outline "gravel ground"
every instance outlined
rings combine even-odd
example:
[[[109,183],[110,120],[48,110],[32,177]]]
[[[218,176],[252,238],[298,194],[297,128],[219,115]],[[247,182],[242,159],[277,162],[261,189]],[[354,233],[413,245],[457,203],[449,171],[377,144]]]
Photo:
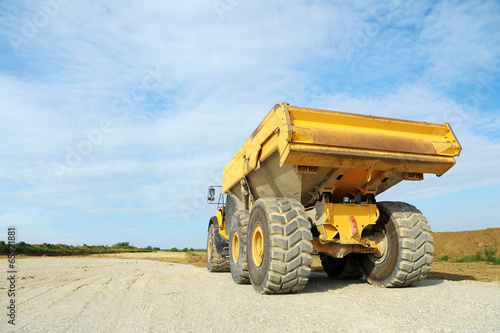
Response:
[[[313,273],[305,290],[298,294],[265,296],[256,293],[251,285],[236,285],[228,273],[210,273],[205,269],[187,265],[141,260],[74,258],[36,258],[18,260],[17,302],[17,324],[15,328],[18,332],[310,332],[324,331],[333,332],[357,331],[384,332],[500,332],[500,282],[489,282],[426,280],[416,287],[400,289],[384,289],[371,286],[364,280],[354,281],[330,280],[325,274]],[[7,309],[7,278],[0,278],[1,308]],[[13,331],[4,314],[0,327],[0,332]]]

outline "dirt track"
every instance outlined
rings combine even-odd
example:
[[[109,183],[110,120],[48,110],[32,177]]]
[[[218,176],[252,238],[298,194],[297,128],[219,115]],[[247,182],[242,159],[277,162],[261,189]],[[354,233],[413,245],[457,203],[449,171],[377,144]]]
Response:
[[[442,262],[436,261],[432,264],[430,273],[427,279],[445,279],[455,281],[469,280],[486,282],[493,281],[500,281],[500,265],[494,265],[483,262],[459,263],[451,262]],[[188,264],[203,268],[206,267],[206,254],[203,252],[196,252],[195,254],[162,252],[154,253],[133,253],[111,254],[92,256],[97,258],[130,259],[153,260],[166,262]],[[313,258],[313,271],[318,272],[323,272],[319,258]]]
[[[147,260],[107,259],[92,257],[23,258],[19,262],[20,279],[18,283],[18,332],[205,332],[209,331],[222,332],[377,331],[381,332],[419,331],[500,331],[500,282],[490,282],[427,280],[417,287],[398,289],[384,289],[371,286],[365,280],[353,281],[330,280],[325,274],[313,273],[304,291],[298,294],[270,296],[257,294],[250,285],[235,285],[228,273],[210,274],[206,269],[193,266]],[[0,331],[4,331],[7,325],[5,317],[0,323]],[[6,306],[5,298],[2,298],[2,307]],[[2,289],[7,286],[2,278]]]
[[[356,281],[330,280],[321,270],[319,260],[315,258],[315,269],[304,291],[294,295],[265,296],[257,294],[250,285],[235,285],[229,273],[209,274],[205,267],[205,253],[188,254],[184,253],[159,252],[155,253],[127,253],[74,257],[19,257],[17,264],[19,271],[16,296],[17,312],[17,331],[22,332],[182,332],[186,331],[245,332],[352,331],[406,332],[409,327],[414,331],[467,331],[500,332],[500,266],[480,262],[472,263],[434,262],[428,279],[415,288],[385,289],[370,286],[364,279]],[[437,257],[447,254],[456,259],[498,245],[500,228],[479,231],[434,234]],[[7,281],[3,276],[0,280],[0,294],[7,295]],[[5,317],[0,323],[0,332],[12,330]],[[6,297],[1,297],[0,304],[4,309],[7,305]]]
[[[484,249],[498,248],[500,252],[500,228],[490,228],[483,230],[433,233],[435,251],[434,256],[435,260],[431,267],[431,271],[427,278],[434,279],[444,279],[456,281],[466,280],[485,281],[500,281],[500,265],[492,265],[484,262],[456,263],[452,261],[479,252],[484,252]],[[106,258],[135,259],[141,259],[156,260],[177,263],[190,264],[199,267],[206,267],[206,254],[201,252],[193,254],[181,253],[159,252],[157,253],[129,253],[102,255]],[[313,269],[316,273],[322,271],[320,260],[316,258],[313,262]],[[444,262],[436,260],[444,255],[450,256],[450,261]]]

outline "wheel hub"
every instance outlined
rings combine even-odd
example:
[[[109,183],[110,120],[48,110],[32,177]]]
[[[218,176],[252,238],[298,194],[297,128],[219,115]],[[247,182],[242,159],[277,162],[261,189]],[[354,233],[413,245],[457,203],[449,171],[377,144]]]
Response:
[[[262,264],[264,252],[264,244],[263,233],[262,229],[260,225],[256,225],[253,232],[252,239],[252,258],[254,263],[256,267],[260,267]]]
[[[237,231],[236,230],[233,234],[232,241],[232,258],[234,263],[237,263],[239,259],[239,236]]]
[[[377,244],[377,251],[369,255],[370,259],[375,263],[379,263],[384,261],[386,259],[388,251],[388,244],[387,237],[385,231],[380,229],[375,229],[372,235],[372,236],[374,240]]]
[[[212,237],[209,237],[208,246],[208,258],[211,258],[212,256]]]

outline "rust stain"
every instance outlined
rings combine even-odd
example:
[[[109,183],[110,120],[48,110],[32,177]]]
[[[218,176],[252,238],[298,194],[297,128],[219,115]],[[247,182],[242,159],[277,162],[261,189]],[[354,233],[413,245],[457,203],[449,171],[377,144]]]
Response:
[[[392,134],[388,133],[378,133],[364,132],[357,130],[349,131],[347,130],[335,131],[318,128],[313,131],[314,144],[320,145],[340,147],[360,149],[367,149],[381,151],[387,151],[407,153],[411,153],[428,154],[432,155],[436,153],[432,140],[419,137]]]

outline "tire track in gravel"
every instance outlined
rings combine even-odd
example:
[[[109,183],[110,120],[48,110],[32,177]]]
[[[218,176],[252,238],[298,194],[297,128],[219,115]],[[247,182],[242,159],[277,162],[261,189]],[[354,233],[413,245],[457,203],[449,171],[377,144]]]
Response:
[[[63,286],[55,286],[47,289],[39,294],[36,295],[18,303],[20,305],[33,300],[39,297],[45,296],[46,295],[50,293],[52,294],[58,289],[68,288],[70,286],[66,285],[61,285]],[[83,278],[73,282],[76,284],[82,281],[83,280],[87,280],[91,279],[95,277],[95,274],[94,276],[91,276]],[[88,283],[85,283],[81,285],[78,285],[74,291],[80,288],[88,285]],[[92,283],[95,281],[100,279],[100,277],[99,276],[96,280],[89,282]],[[37,287],[33,288],[30,289],[36,289]],[[65,297],[61,298],[62,299]]]
[[[88,283],[81,284],[75,287],[66,285],[58,287],[54,287],[41,294],[36,297],[31,298],[30,300],[48,294],[55,295],[58,293],[62,293],[59,297],[43,308],[39,308],[33,319],[30,323],[20,327],[21,331],[22,330],[30,331],[35,328],[31,323],[36,322],[41,318],[52,311],[54,307],[58,307],[62,303],[76,296],[74,294],[79,294],[87,288],[94,288],[96,283],[98,286],[98,281],[105,281],[101,285],[105,287],[95,293],[97,295],[103,292],[107,285],[111,282],[112,278],[100,276],[98,278],[93,280]],[[84,306],[85,308],[91,302],[87,302]],[[70,304],[75,302],[65,302]],[[22,303],[28,302],[27,300]],[[91,278],[96,276],[92,276]]]
[[[139,318],[148,319],[148,312],[150,308],[147,303],[141,302],[140,311],[137,311],[138,297],[144,298],[144,291],[146,283],[150,279],[150,275],[143,272],[132,276],[121,276],[112,278],[107,285],[107,287],[95,293],[89,295],[85,295],[86,301],[68,322],[67,331],[77,331],[82,327],[88,327],[92,322],[96,313],[109,312],[113,309],[122,309],[119,311],[113,311],[105,326],[110,330],[115,331],[121,331],[125,330]],[[124,317],[124,313],[130,313]]]
[[[143,273],[133,280],[131,282],[123,295],[121,306],[125,311],[129,311],[129,315],[125,318],[122,316],[115,316],[114,330],[118,332],[122,332],[126,331],[135,324],[142,322],[146,323],[150,320],[152,309],[149,303],[146,299],[147,291],[146,293],[147,286],[152,277],[152,274],[147,274]]]
[[[71,327],[78,319],[81,315],[89,306],[92,302],[94,300],[106,290],[108,285],[113,281],[113,278],[109,278],[108,282],[103,283],[104,288],[95,293],[92,299],[85,302],[81,309],[73,318],[70,322],[69,326]],[[75,291],[79,289],[79,288],[75,290],[73,291]]]

